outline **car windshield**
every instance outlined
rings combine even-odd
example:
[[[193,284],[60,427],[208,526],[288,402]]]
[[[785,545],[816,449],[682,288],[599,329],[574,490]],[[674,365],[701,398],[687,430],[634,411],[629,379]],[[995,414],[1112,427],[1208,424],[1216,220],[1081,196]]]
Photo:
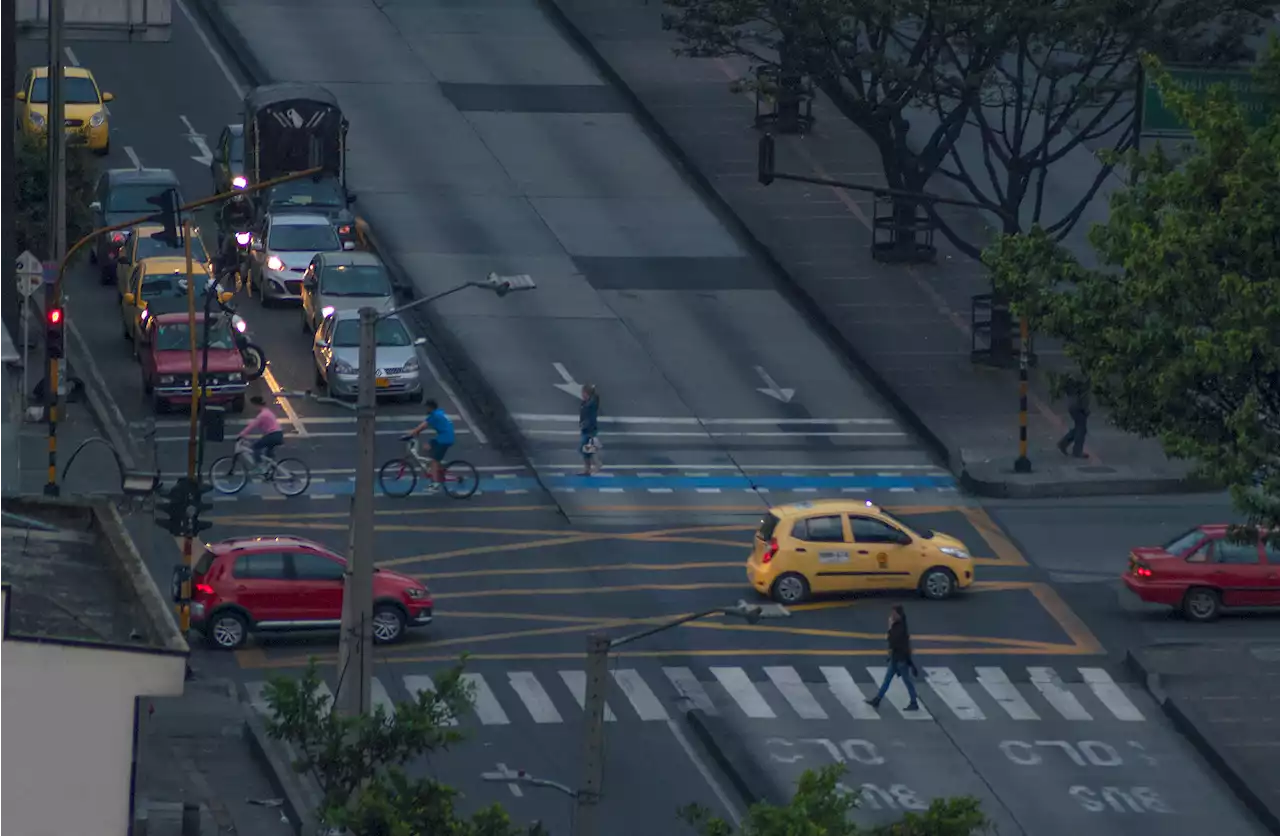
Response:
[[[1164,545],[1163,549],[1169,554],[1179,557],[1186,557],[1206,536],[1200,528],[1195,528],[1181,535]]]
[[[156,349],[162,351],[173,351],[190,349],[191,334],[189,324],[185,322],[164,324],[158,328],[156,339]],[[209,331],[209,345],[211,349],[231,349],[235,347],[225,319],[216,319]],[[197,345],[202,347],[204,336],[203,327],[197,334]]]
[[[309,178],[304,178],[277,186],[271,190],[269,201],[271,207],[305,207],[341,208],[346,204],[336,180],[327,179],[317,182]]]
[[[138,240],[135,260],[140,262],[145,259],[155,257],[185,257],[185,247],[180,240],[175,247],[170,241],[156,237],[159,233],[142,235]],[[198,264],[209,261],[201,238],[193,234],[191,242],[192,260]]]
[[[98,91],[93,81],[85,77],[65,77],[62,89],[66,104],[96,104],[100,102]],[[34,80],[29,102],[39,104],[47,104],[49,93],[49,80],[46,76]]]
[[[156,275],[144,277],[142,285],[142,292],[144,297],[159,297],[169,295],[185,295],[185,286],[180,287],[178,281],[179,277],[175,275]]]
[[[405,347],[411,345],[412,341],[407,331],[401,323],[393,319],[378,321],[376,328],[376,345],[384,347]],[[336,326],[333,343],[335,347],[359,347],[359,320],[353,318],[339,321]]]
[[[391,284],[386,272],[381,266],[367,265],[339,265],[323,271],[320,291],[325,295],[349,297],[387,297],[392,295]]]
[[[229,139],[229,154],[231,163],[243,163],[244,159],[244,141],[243,134],[232,134]]]
[[[267,248],[272,251],[324,252],[341,250],[342,246],[334,230],[327,224],[309,224],[305,225],[272,225]]]
[[[149,213],[159,213],[159,206],[148,202],[148,198],[162,194],[173,187],[162,183],[153,183],[149,184],[138,184],[118,185],[110,190],[106,207],[107,212],[126,212],[142,215]]]

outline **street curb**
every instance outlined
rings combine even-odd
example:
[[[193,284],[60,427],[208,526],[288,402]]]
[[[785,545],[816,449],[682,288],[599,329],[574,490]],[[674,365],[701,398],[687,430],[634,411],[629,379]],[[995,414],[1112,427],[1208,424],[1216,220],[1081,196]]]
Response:
[[[1280,816],[1249,786],[1248,782],[1213,745],[1211,741],[1201,732],[1190,713],[1179,705],[1176,699],[1170,697],[1165,689],[1160,673],[1150,672],[1133,650],[1126,651],[1125,666],[1141,680],[1169,718],[1173,726],[1185,737],[1219,777],[1254,815],[1270,833],[1280,836]]]
[[[736,746],[732,738],[727,739],[713,730],[714,723],[702,710],[694,708],[685,711],[686,720],[705,750],[727,778],[747,809],[760,802],[778,801],[768,782],[755,768],[755,757],[744,748]]]
[[[508,410],[478,366],[474,363],[438,313],[425,304],[412,312],[429,344],[443,363],[451,381],[461,389],[468,404],[478,412],[476,419],[489,434],[490,445],[501,453],[518,456],[532,470],[532,461],[520,440],[521,436]],[[237,28],[226,16],[218,0],[193,0],[227,52],[231,55],[249,82],[253,84],[269,84],[274,80],[240,36]],[[404,301],[412,301],[422,296],[405,269],[380,245],[369,218],[365,216],[357,219],[360,231],[368,246],[386,265],[397,290]]]
[[[1049,499],[1137,495],[1166,495],[1211,492],[1221,488],[1192,476],[1176,477],[1142,477],[1108,480],[1103,479],[1077,482],[1065,481],[1026,484],[1007,480],[988,479],[975,476],[963,466],[957,478],[962,489],[976,496],[1001,499]]]
[[[260,715],[251,705],[240,702],[244,720],[244,739],[248,744],[252,755],[268,779],[274,792],[283,799],[283,811],[295,836],[312,836],[321,832],[320,824],[314,813],[319,802],[308,799],[314,794],[305,785],[306,779],[292,768],[292,759],[288,753],[287,745],[271,738]]]

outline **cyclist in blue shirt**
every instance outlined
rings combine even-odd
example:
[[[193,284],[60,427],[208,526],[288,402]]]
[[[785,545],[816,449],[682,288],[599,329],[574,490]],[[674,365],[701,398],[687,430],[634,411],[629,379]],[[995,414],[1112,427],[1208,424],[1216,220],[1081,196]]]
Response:
[[[430,474],[431,482],[427,489],[433,492],[439,490],[442,480],[441,466],[445,455],[455,441],[455,433],[453,423],[434,399],[428,399],[425,403],[428,413],[423,422],[410,432],[406,439],[415,437],[429,428],[435,432],[435,436],[430,443],[428,455],[431,460]]]

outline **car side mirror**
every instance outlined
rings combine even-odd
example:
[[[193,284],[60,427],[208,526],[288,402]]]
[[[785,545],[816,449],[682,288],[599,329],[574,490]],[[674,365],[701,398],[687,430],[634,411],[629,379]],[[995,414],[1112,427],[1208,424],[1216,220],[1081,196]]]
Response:
[[[253,251],[258,252],[263,252],[263,244],[260,238],[256,237],[252,237],[250,243],[250,247]]]
[[[230,292],[223,292],[218,295],[218,300],[222,303],[226,303],[231,301],[234,297],[234,293]]]
[[[416,346],[424,346],[428,343],[425,337],[418,337],[412,342]]]
[[[109,92],[103,92],[101,96],[102,103],[108,103],[114,101],[114,95]]]
[[[329,341],[323,337],[317,336],[315,340],[316,346],[320,348],[329,348]]]
[[[19,91],[15,93],[15,99],[18,101],[27,101],[27,96],[24,91]]]
[[[96,213],[101,211],[102,207],[100,201],[94,201],[89,204],[89,208],[91,211]]]
[[[134,305],[136,296],[132,293],[125,293],[123,296],[123,300],[126,305]]]

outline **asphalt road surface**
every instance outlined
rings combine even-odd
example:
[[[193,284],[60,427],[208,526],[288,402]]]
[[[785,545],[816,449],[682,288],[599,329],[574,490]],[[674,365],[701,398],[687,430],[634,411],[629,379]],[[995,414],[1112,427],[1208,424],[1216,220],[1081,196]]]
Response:
[[[280,78],[319,78],[338,95],[352,123],[350,171],[360,210],[424,294],[494,271],[532,273],[540,289],[513,302],[475,293],[452,296],[439,311],[514,417],[527,459],[503,456],[434,354],[431,392],[457,420],[458,454],[482,468],[482,492],[465,504],[441,498],[378,499],[378,563],[426,578],[437,597],[437,624],[378,654],[375,696],[403,700],[465,651],[478,702],[460,721],[473,741],[431,764],[477,806],[499,799],[518,817],[569,832],[568,800],[552,791],[485,781],[483,773],[518,769],[575,787],[579,779],[582,648],[587,632],[634,630],[682,614],[754,599],[742,571],[751,529],[767,504],[825,495],[868,497],[923,525],[959,536],[978,557],[977,586],[961,599],[931,605],[910,597],[870,596],[817,602],[753,626],[716,618],[660,634],[615,658],[603,816],[610,833],[653,833],[652,822],[692,800],[724,812],[738,806],[683,724],[684,707],[712,707],[780,787],[830,756],[832,742],[884,816],[935,795],[974,791],[1007,833],[1131,833],[1254,832],[1233,801],[1116,662],[1130,644],[1168,636],[1246,636],[1274,628],[1274,619],[1234,619],[1196,628],[1126,603],[1114,581],[1130,545],[1163,541],[1192,523],[1228,514],[1218,499],[987,504],[966,499],[798,315],[530,2],[468,11],[385,4],[385,18],[362,4],[301,17],[295,5],[233,5],[236,19],[258,21],[259,58]],[[113,101],[111,167],[171,167],[193,197],[212,188],[203,147],[239,116],[242,80],[177,2],[169,44],[72,43],[72,60],[91,68]],[[257,489],[217,501],[211,537],[299,533],[345,551],[355,428],[351,411],[289,395],[280,399],[290,432],[285,454],[306,458],[316,479],[306,497],[286,501]],[[169,476],[186,470],[186,416],[162,416],[149,437],[139,371],[121,331],[115,290],[78,271],[67,285],[68,322],[94,358],[80,374],[100,375],[141,450]],[[314,656],[335,688],[335,635],[265,639],[233,655],[196,650],[200,674],[235,677],[253,700],[268,677],[295,674]],[[902,714],[896,690],[876,720],[860,702],[877,681],[887,606],[905,601],[926,680],[922,715]],[[298,391],[313,385],[309,344],[293,311],[237,300],[271,363],[256,392]],[[575,385],[589,380],[603,392],[607,476],[578,478]],[[379,461],[399,452],[395,436],[422,418],[419,404],[379,406]],[[572,113],[528,112],[548,90],[573,99]],[[44,64],[39,44],[21,42],[19,64]],[[416,34],[397,42],[388,20]]]

